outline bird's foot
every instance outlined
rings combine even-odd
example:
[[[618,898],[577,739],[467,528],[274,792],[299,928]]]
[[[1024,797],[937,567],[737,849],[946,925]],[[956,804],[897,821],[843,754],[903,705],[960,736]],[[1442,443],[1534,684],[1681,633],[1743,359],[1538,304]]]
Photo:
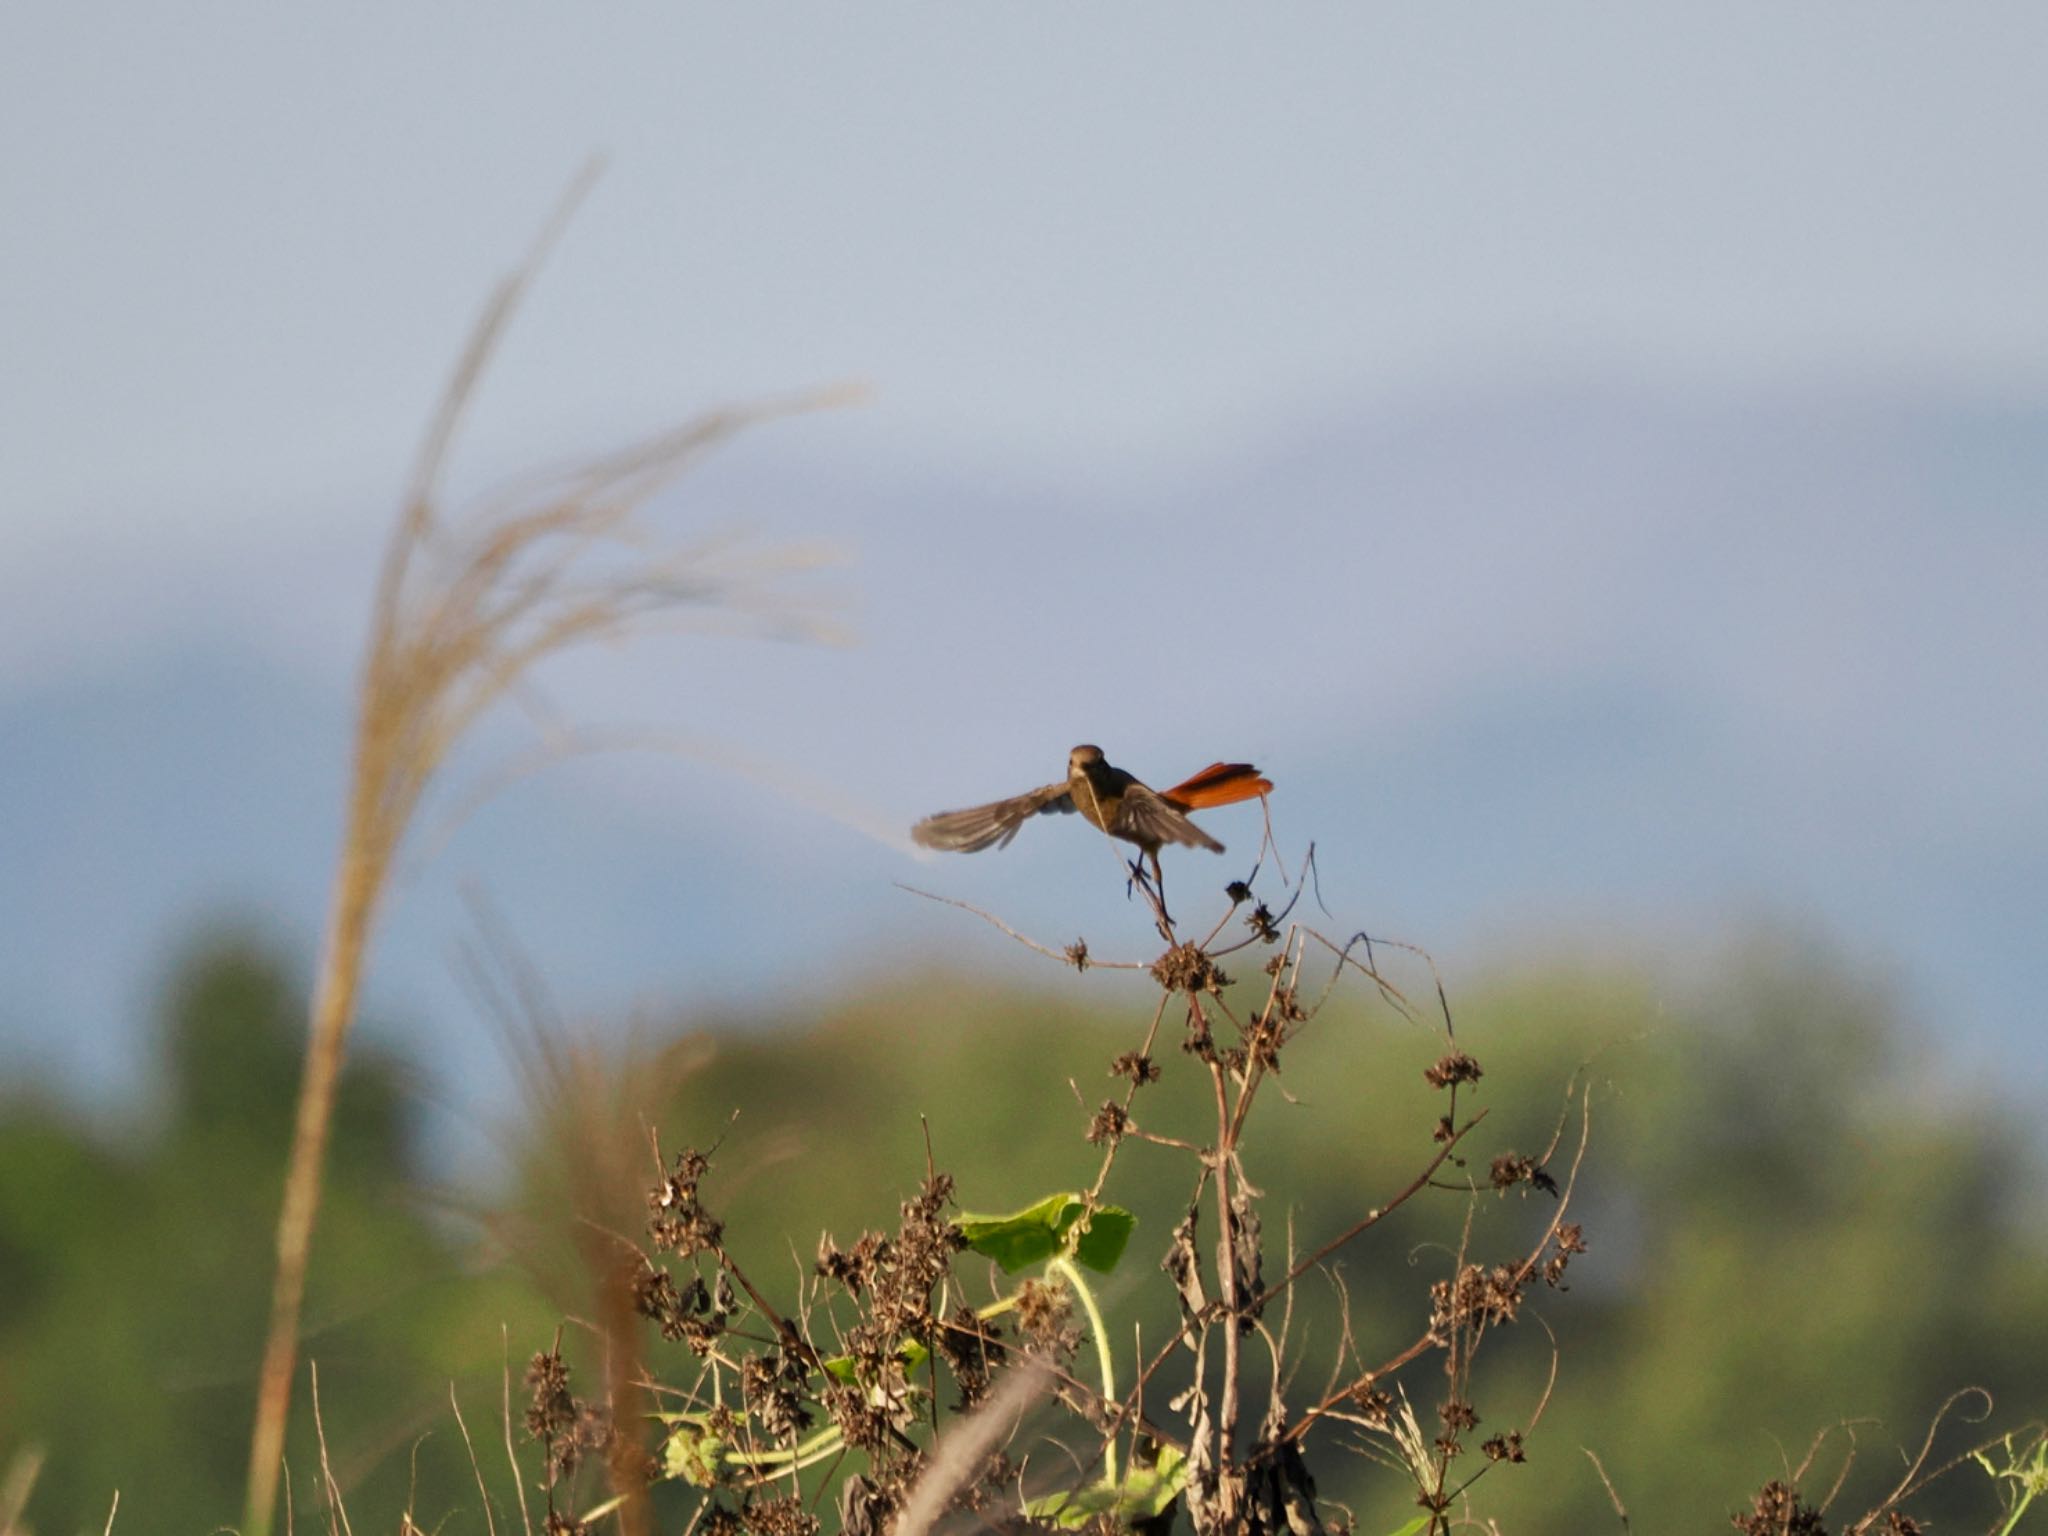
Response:
[[[1144,891],[1159,923],[1163,935],[1172,943],[1172,920],[1165,904],[1162,879],[1148,872],[1141,859],[1132,859],[1128,865],[1130,877],[1127,881],[1127,899],[1132,899],[1138,890]]]

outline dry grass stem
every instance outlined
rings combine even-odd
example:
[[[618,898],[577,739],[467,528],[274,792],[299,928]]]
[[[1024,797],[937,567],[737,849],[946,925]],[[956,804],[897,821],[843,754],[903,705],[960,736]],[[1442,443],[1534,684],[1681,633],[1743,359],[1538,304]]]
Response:
[[[22,1523],[22,1516],[40,1474],[46,1454],[40,1446],[31,1444],[18,1451],[10,1462],[4,1480],[0,1480],[0,1536],[19,1536],[25,1529]]]
[[[332,1471],[319,1398],[317,1362],[311,1365],[311,1400],[324,1496],[326,1500],[330,1533],[340,1531],[343,1536],[353,1536],[340,1487]]]
[[[492,1504],[481,1468],[476,1456],[473,1442],[460,1408],[459,1399],[451,1381],[449,1391],[450,1405],[462,1437],[467,1455],[476,1481],[486,1525],[487,1536],[497,1536]],[[514,1469],[516,1479],[517,1469],[515,1460]]]
[[[510,492],[459,523],[445,516],[440,499],[456,434],[511,314],[585,188],[588,176],[574,186],[528,259],[499,287],[473,333],[427,435],[408,500],[383,559],[361,679],[344,831],[311,1009],[309,1040],[277,1233],[277,1265],[252,1438],[243,1531],[260,1536],[270,1528],[283,1450],[306,1275],[336,1092],[369,943],[397,853],[435,774],[478,717],[523,686],[540,663],[584,642],[618,640],[686,607],[782,635],[814,632],[799,607],[779,595],[774,582],[792,563],[784,557],[736,550],[728,540],[663,554],[632,521],[638,509],[710,449],[755,422],[844,402],[847,391],[822,393],[758,407],[714,412],[577,470]]]
[[[894,1536],[920,1536],[931,1528],[965,1485],[979,1474],[990,1453],[1014,1432],[1021,1417],[1047,1390],[1052,1372],[1041,1362],[1030,1362],[1008,1374],[998,1391],[939,1440],[922,1476],[911,1491],[894,1528]]]

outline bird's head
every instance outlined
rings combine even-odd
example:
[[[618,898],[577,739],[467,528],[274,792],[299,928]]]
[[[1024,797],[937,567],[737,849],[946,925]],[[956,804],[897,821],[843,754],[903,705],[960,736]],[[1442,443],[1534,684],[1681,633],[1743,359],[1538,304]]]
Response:
[[[1087,744],[1075,746],[1071,751],[1069,758],[1069,774],[1086,773],[1091,766],[1101,764],[1104,760],[1104,754],[1098,746]]]

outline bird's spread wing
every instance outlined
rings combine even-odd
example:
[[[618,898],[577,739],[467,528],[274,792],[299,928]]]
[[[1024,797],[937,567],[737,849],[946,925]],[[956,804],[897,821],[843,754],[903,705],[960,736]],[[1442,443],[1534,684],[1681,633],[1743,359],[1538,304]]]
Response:
[[[1123,792],[1112,833],[1146,845],[1179,844],[1223,853],[1224,846],[1196,825],[1178,809],[1144,785],[1133,782]]]
[[[1022,795],[976,807],[942,813],[924,819],[912,828],[912,839],[922,846],[943,851],[975,852],[991,846],[1006,847],[1029,817],[1043,813],[1071,813],[1074,809],[1065,780],[1036,789]]]

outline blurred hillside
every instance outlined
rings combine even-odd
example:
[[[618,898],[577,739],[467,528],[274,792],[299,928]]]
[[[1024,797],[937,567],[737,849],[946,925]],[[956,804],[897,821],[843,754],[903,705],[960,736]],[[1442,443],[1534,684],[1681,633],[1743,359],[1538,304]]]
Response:
[[[2040,776],[2048,676],[2048,437],[2039,400],[1899,382],[1716,392],[1669,383],[1558,381],[1531,389],[1325,404],[1119,479],[999,463],[908,469],[865,457],[857,418],[788,424],[733,444],[680,486],[665,522],[825,540],[854,553],[859,647],[834,652],[699,638],[602,655],[547,679],[565,722],[679,732],[788,773],[736,771],[714,754],[573,761],[512,788],[408,872],[373,978],[386,1011],[432,1015],[431,1065],[470,1084],[465,1131],[511,1100],[512,1086],[448,963],[469,881],[491,891],[567,998],[609,1016],[741,989],[795,939],[839,963],[890,971],[954,941],[950,915],[888,889],[905,879],[992,904],[1033,930],[1111,931],[1127,916],[1118,890],[1074,887],[1072,843],[1052,827],[995,856],[918,868],[899,843],[916,816],[1043,782],[1081,739],[1149,778],[1176,778],[1219,756],[1256,758],[1276,779],[1282,841],[1318,840],[1333,909],[1472,965],[1511,942],[1685,943],[1761,911],[1813,921],[1914,984],[1969,1064],[2030,1100],[2048,1093],[2032,1034],[2048,968],[2030,918],[2048,876],[2048,804]],[[0,1067],[34,1061],[84,1091],[131,1083],[146,987],[195,911],[260,907],[289,935],[316,932],[336,835],[353,660],[385,512],[381,492],[338,518],[280,518],[166,560],[105,556],[97,602],[56,604],[31,681],[0,691],[0,802],[37,808],[0,831],[0,924],[15,937],[0,973]],[[533,743],[507,724],[456,780],[471,785]],[[54,666],[115,620],[122,660]],[[1257,823],[1218,818],[1235,860]]]
[[[1532,1319],[1488,1348],[1474,1390],[1487,1431],[1526,1426],[1557,1348],[1557,1383],[1524,1465],[1495,1468],[1474,1497],[1517,1536],[1613,1529],[1611,1507],[1580,1447],[1597,1450],[1639,1530],[1715,1527],[1822,1429],[1853,1419],[1861,1455],[1841,1508],[1874,1498],[1952,1391],[1977,1384],[1997,1394],[2002,1427],[2048,1410],[2048,1224],[2039,1175],[2008,1112],[1957,1086],[1923,1020],[1902,1015],[1887,986],[1782,938],[1756,937],[1678,975],[1658,962],[1550,965],[1451,985],[1460,1044],[1485,1066],[1466,1169],[1480,1179],[1496,1151],[1542,1149],[1576,1079],[1593,1084],[1591,1146],[1578,1199],[1591,1247]],[[310,1339],[331,1453],[357,1527],[390,1528],[406,1502],[426,1529],[481,1530],[474,1480],[446,1403],[453,1382],[478,1442],[496,1445],[504,1326],[514,1367],[582,1311],[573,1248],[591,1199],[631,1213],[653,1161],[607,1192],[579,1188],[589,1122],[564,1113],[565,1064],[611,1062],[616,1130],[635,1144],[644,1112],[669,1148],[717,1146],[705,1193],[747,1269],[786,1301],[826,1228],[848,1242],[865,1226],[889,1227],[932,1153],[969,1207],[995,1211],[1092,1180],[1100,1154],[1081,1139],[1113,1055],[1137,1046],[1158,995],[1142,976],[1048,966],[1036,985],[995,984],[967,972],[908,974],[791,1011],[732,1010],[625,1049],[532,1020],[516,1049],[538,1091],[505,1143],[521,1193],[495,1212],[450,1191],[412,1147],[402,1065],[365,1053],[350,1087],[315,1267]],[[291,981],[274,957],[240,942],[210,945],[179,968],[152,1026],[161,1098],[113,1129],[91,1133],[63,1103],[15,1096],[0,1113],[0,1471],[33,1446],[46,1454],[28,1523],[42,1533],[98,1527],[114,1488],[141,1528],[209,1529],[235,1509],[299,1015]],[[1426,1160],[1440,1100],[1420,1079],[1441,1041],[1359,996],[1332,1006],[1295,1045],[1252,1123],[1246,1167],[1306,1250],[1386,1199]],[[1413,1335],[1466,1220],[1465,1195],[1434,1190],[1342,1255],[1341,1273],[1361,1348]],[[1179,1155],[1134,1141],[1123,1149],[1108,1193],[1141,1215],[1131,1256],[1103,1296],[1115,1333],[1165,1337],[1173,1303],[1154,1267],[1188,1184]],[[1354,1505],[1366,1531],[1390,1529],[1409,1512],[1396,1479],[1328,1442],[1311,1452],[1325,1494]],[[1153,1129],[1200,1137],[1205,1091],[1168,1020],[1142,1116]],[[1547,1217],[1547,1196],[1480,1197],[1470,1239],[1475,1256],[1503,1256]],[[1336,1324],[1331,1285],[1300,1290],[1296,1397],[1320,1392]],[[1963,1472],[1924,1505],[1953,1529],[1978,1528],[1992,1505],[1981,1476]],[[291,1463],[302,1501],[317,1484],[309,1414],[299,1413]],[[654,1362],[683,1379],[695,1368],[681,1347],[654,1345]],[[1439,1387],[1420,1367],[1406,1385],[1421,1411]],[[485,1457],[496,1496],[506,1497],[501,1450]],[[1269,1270],[1288,1239],[1268,1228]]]

